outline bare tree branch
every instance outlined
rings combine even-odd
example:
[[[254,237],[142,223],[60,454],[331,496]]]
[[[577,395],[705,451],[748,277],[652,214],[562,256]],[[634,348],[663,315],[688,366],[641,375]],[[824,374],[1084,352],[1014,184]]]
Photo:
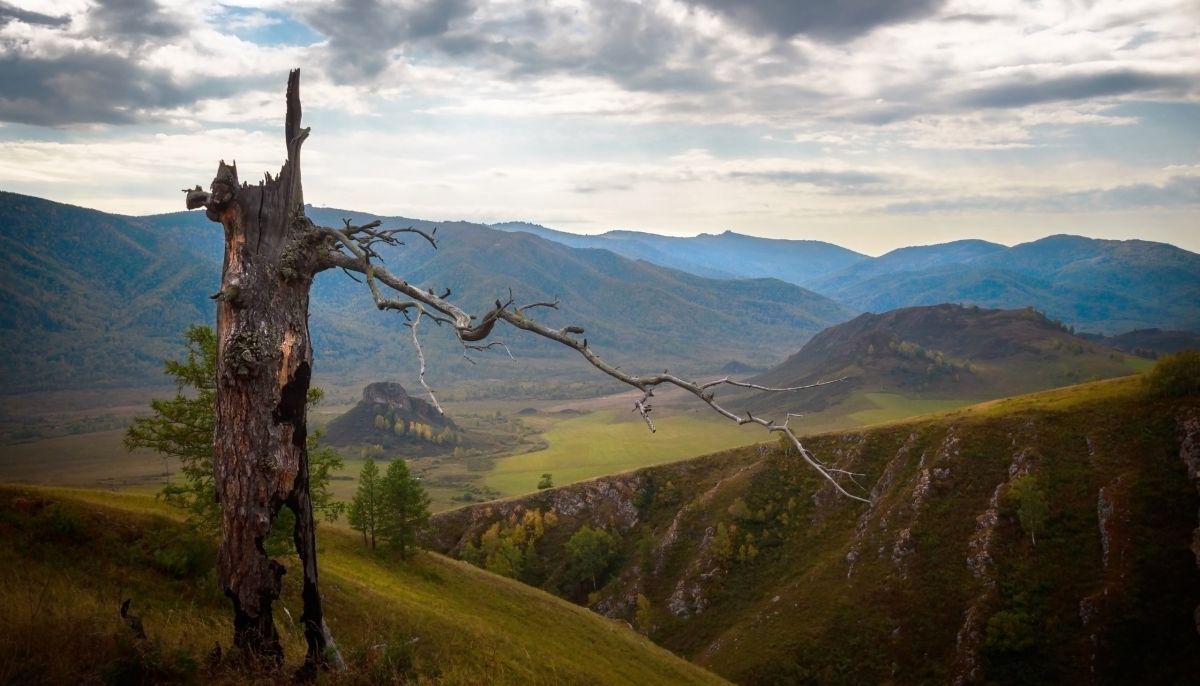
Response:
[[[724,385],[774,392],[802,390],[843,381],[839,379],[788,388],[773,388],[724,378],[702,384],[684,379],[667,372],[645,375],[630,374],[602,359],[588,345],[586,340],[573,337],[584,332],[582,328],[571,326],[560,329],[552,329],[527,317],[522,308],[512,308],[511,292],[508,302],[497,300],[477,325],[474,318],[462,309],[429,291],[424,291],[393,275],[383,267],[371,263],[368,254],[345,234],[335,229],[323,228],[354,254],[348,255],[335,249],[326,256],[328,266],[364,273],[379,309],[404,309],[415,308],[424,313],[431,309],[445,316],[448,323],[452,323],[460,340],[465,345],[483,340],[490,335],[497,321],[505,321],[511,325],[576,350],[593,366],[609,376],[644,393],[635,403],[634,410],[639,413],[652,432],[656,429],[650,417],[651,407],[649,401],[655,388],[665,385],[675,386],[693,395],[720,415],[740,425],[751,423],[758,424],[770,432],[783,433],[803,460],[844,496],[863,502],[871,501],[846,491],[834,474],[845,474],[853,479],[853,474],[825,466],[811,455],[785,421],[782,425],[747,413],[743,416],[734,413],[716,401],[712,388]],[[376,280],[413,300],[404,302],[392,301],[380,296]],[[557,307],[557,300],[553,303],[533,303],[538,306]]]
[[[419,310],[414,321],[406,325],[410,327],[412,335],[413,344],[418,356],[419,362],[419,381],[428,394],[433,405],[440,415],[444,415],[445,413],[432,389],[427,383],[425,379],[425,373],[426,367],[425,358],[419,341],[418,332],[418,327],[424,312]]]

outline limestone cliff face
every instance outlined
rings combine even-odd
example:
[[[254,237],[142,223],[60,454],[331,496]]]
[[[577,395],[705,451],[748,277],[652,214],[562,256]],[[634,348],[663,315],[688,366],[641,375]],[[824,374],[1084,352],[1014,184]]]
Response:
[[[1056,683],[1167,683],[1200,670],[1200,546],[1198,476],[1200,472],[1200,400],[1166,404],[1145,399],[1136,380],[1056,392],[1043,402],[1025,401],[882,428],[810,437],[805,443],[820,459],[837,468],[860,473],[873,498],[870,506],[840,498],[793,457],[768,444],[553,489],[521,498],[469,507],[435,516],[432,547],[454,555],[479,546],[488,529],[504,533],[533,511],[547,522],[543,536],[520,538],[537,563],[537,583],[638,627],[659,643],[739,683],[1021,683],[1024,678]],[[609,531],[620,540],[621,554],[595,591],[554,585],[570,564],[564,543],[584,524]],[[1029,476],[1050,506],[1034,545],[1010,490]]]

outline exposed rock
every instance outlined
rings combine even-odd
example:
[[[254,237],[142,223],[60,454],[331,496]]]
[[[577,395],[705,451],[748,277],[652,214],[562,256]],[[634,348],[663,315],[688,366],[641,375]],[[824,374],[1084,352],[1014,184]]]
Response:
[[[968,607],[963,622],[956,637],[955,674],[954,683],[958,685],[977,682],[980,678],[978,653],[982,645],[990,607],[994,603],[997,585],[992,550],[1002,500],[1012,482],[1031,471],[1034,454],[1024,445],[1031,441],[1026,431],[1012,435],[1011,442],[1014,452],[1007,471],[1008,479],[998,484],[994,489],[987,508],[976,519],[976,529],[968,544],[969,553],[965,563],[974,577],[980,581],[982,589]],[[1027,423],[1021,428],[1030,432],[1033,427],[1031,423]]]
[[[871,491],[872,507],[859,516],[850,548],[845,557],[847,564],[847,579],[852,577],[855,565],[862,553],[862,549],[872,517],[878,516],[878,527],[881,532],[887,529],[886,512],[879,496],[888,490],[908,464],[909,455],[918,438],[917,432],[911,432],[896,453],[888,463]],[[878,551],[882,554],[882,548]]]

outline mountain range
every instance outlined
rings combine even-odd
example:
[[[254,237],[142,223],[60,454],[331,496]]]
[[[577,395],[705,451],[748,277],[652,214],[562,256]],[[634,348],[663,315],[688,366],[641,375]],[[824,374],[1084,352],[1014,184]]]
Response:
[[[198,212],[128,218],[10,193],[0,193],[0,243],[13,257],[4,279],[0,312],[6,350],[0,365],[6,391],[162,383],[161,360],[176,355],[186,325],[211,321],[212,306],[205,298],[217,288],[223,244],[220,229]],[[780,342],[800,343],[827,326],[852,316],[855,312],[813,292],[776,279],[716,280],[629,259],[604,250],[571,248],[530,234],[504,232],[465,222],[431,222],[384,217],[387,226],[439,227],[437,250],[419,241],[385,253],[388,267],[410,281],[438,289],[451,287],[453,301],[477,313],[511,292],[519,304],[560,298],[559,310],[539,310],[537,316],[553,326],[583,325],[591,347],[618,365],[630,359],[651,369],[669,364],[678,371],[716,369],[733,359],[779,361]],[[312,321],[317,373],[370,380],[416,369],[408,332],[399,318],[377,312],[365,287],[338,272],[325,272],[317,277],[313,288]],[[442,381],[474,374],[474,378],[535,378],[561,371],[596,379],[567,349],[511,331],[499,334],[518,361],[496,352],[473,354],[479,368],[462,361],[463,350],[450,333],[428,323],[424,329],[427,359]],[[375,216],[333,209],[308,208],[309,215],[319,224],[340,226],[343,217],[365,222]]]
[[[798,285],[803,285],[818,278],[869,260],[867,256],[827,242],[808,240],[769,239],[739,234],[729,231],[717,235],[701,234],[695,237],[674,237],[642,232],[618,230],[596,235],[571,234],[528,222],[506,222],[490,226],[505,231],[530,233],[572,247],[605,249],[626,257],[645,261],[712,278],[775,278]]]
[[[858,313],[948,301],[1007,308],[1032,306],[1077,329],[1112,334],[1134,329],[1200,330],[1200,256],[1165,244],[1056,236],[1009,248],[980,240],[905,248],[874,259],[822,242],[765,239],[731,233],[680,239],[627,231],[580,237],[529,224],[485,225],[378,216],[338,209],[309,207],[306,212],[320,225],[379,219],[391,227],[439,228],[437,250],[419,241],[385,254],[389,268],[409,280],[435,289],[452,288],[452,300],[475,312],[512,293],[519,303],[559,298],[561,307],[537,314],[552,326],[583,325],[592,347],[615,363],[694,374],[768,367],[828,326],[849,320]],[[120,216],[0,191],[0,243],[11,257],[0,290],[0,329],[5,333],[2,371],[4,392],[162,384],[161,361],[177,354],[185,326],[212,321],[212,307],[205,297],[216,289],[223,244],[220,230],[200,213],[182,212],[142,217]],[[319,274],[313,286],[312,316],[317,372],[355,383],[410,375],[416,367],[400,320],[378,313],[364,287],[339,272]],[[462,360],[463,349],[447,331],[425,326],[426,352],[442,384],[464,379],[597,378],[563,348],[510,331],[500,334],[517,361],[501,353],[472,355],[475,366]]]
[[[592,236],[579,236],[520,222],[495,225],[505,230],[530,232],[565,244],[600,247],[648,261],[711,276],[731,278],[748,273],[768,274],[824,295],[858,311],[881,312],[903,307],[955,303],[1005,309],[1033,307],[1079,330],[1111,335],[1142,328],[1200,330],[1200,255],[1167,244],[1138,240],[1104,240],[1059,234],[1011,247],[980,240],[961,240],[942,244],[901,248],[873,258],[818,241],[782,241],[728,233],[687,238],[655,237],[651,234],[618,231]]]

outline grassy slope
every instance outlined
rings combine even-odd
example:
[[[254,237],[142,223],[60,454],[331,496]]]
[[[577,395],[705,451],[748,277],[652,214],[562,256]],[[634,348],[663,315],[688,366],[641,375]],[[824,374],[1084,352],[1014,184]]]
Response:
[[[229,610],[209,572],[178,579],[155,565],[154,552],[181,539],[181,528],[153,499],[99,492],[4,487],[0,489],[0,574],[7,580],[0,594],[7,618],[0,633],[0,683],[135,682],[184,681],[241,683],[249,677],[226,664],[206,668],[205,657],[216,641],[229,646]],[[352,667],[344,683],[377,683],[399,679],[415,683],[462,684],[635,684],[724,683],[720,679],[672,655],[624,627],[548,595],[435,554],[421,554],[407,564],[365,553],[353,538],[336,530],[322,533],[322,577],[330,625]],[[150,641],[138,642],[116,616],[118,604],[124,597],[133,597],[133,610],[142,615]],[[303,654],[302,634],[282,616],[278,618],[292,663]],[[299,609],[296,569],[286,575],[283,605],[296,617]]]
[[[679,460],[716,450],[747,444],[761,439],[761,433],[744,430],[732,423],[715,421],[690,415],[676,415],[656,421],[657,431],[651,435],[642,421],[619,421],[612,410],[593,413],[554,424],[543,436],[549,444],[548,449],[500,459],[486,478],[487,484],[504,495],[514,495],[533,491],[542,473],[552,473],[557,484],[565,484],[636,468]]]
[[[805,439],[813,453],[837,466],[864,472],[877,493],[870,507],[837,497],[797,461],[770,448],[741,450],[627,474],[504,504],[483,512],[460,511],[439,516],[440,545],[452,548],[501,517],[526,507],[559,509],[558,523],[537,548],[551,580],[564,562],[562,543],[583,523],[610,527],[621,534],[623,558],[591,605],[608,615],[633,618],[639,592],[651,601],[655,640],[739,683],[946,683],[966,674],[993,683],[1072,683],[1089,681],[1093,665],[1102,682],[1178,683],[1200,668],[1200,645],[1191,611],[1200,603],[1200,576],[1189,548],[1198,499],[1178,454],[1178,419],[1199,412],[1196,399],[1172,403],[1148,400],[1138,378],[1105,381],[987,403],[942,415]],[[1034,473],[1050,504],[1050,518],[1034,547],[1004,497],[1013,474]],[[714,551],[713,536],[717,523],[733,531],[734,557],[723,561]],[[758,555],[739,559],[735,550],[751,541]],[[583,515],[562,514],[583,504]]]

